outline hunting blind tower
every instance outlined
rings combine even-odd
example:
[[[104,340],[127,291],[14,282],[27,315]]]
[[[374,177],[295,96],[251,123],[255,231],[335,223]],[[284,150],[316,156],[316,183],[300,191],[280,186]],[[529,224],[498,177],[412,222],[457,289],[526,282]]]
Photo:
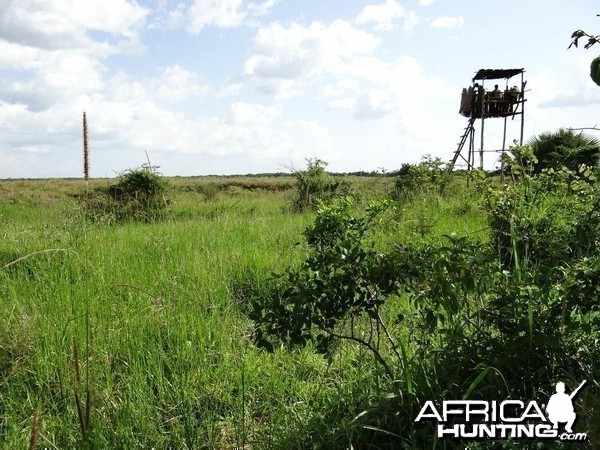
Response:
[[[524,69],[480,69],[472,79],[473,83],[471,87],[463,89],[462,93],[459,113],[468,118],[468,122],[454,155],[449,165],[449,171],[453,170],[460,157],[465,164],[468,171],[475,169],[475,122],[480,119],[479,169],[483,169],[484,153],[493,152],[503,155],[506,151],[507,125],[507,119],[515,120],[520,117],[520,130],[518,142],[521,146],[523,142],[525,93]],[[485,127],[485,120],[493,118],[502,118],[504,122],[501,149],[485,149],[484,131]],[[502,85],[494,84],[494,88],[486,90],[485,81],[503,80]],[[511,82],[511,78],[520,75],[520,83],[516,80]],[[505,167],[501,167],[502,174]],[[464,151],[466,145],[468,150]]]

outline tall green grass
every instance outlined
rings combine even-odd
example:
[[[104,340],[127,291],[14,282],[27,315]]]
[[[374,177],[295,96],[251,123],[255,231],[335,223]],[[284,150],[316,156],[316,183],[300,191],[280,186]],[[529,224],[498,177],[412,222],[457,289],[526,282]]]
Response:
[[[305,254],[303,231],[314,219],[313,213],[292,213],[294,180],[290,178],[234,179],[171,179],[169,214],[162,220],[150,223],[93,223],[75,198],[84,187],[79,180],[0,181],[0,409],[0,448],[24,448],[37,429],[37,448],[311,448],[348,448],[370,436],[385,432],[387,423],[372,423],[366,432],[357,416],[390,403],[381,402],[390,388],[383,384],[372,355],[357,346],[342,344],[326,359],[316,355],[313,348],[277,349],[269,355],[252,344],[252,324],[247,317],[249,291],[266,285],[270,273],[301,263]],[[441,242],[445,234],[457,233],[484,242],[488,239],[487,221],[475,194],[459,182],[448,192],[418,196],[388,216],[377,238],[380,246],[396,243],[423,244]],[[393,190],[393,179],[352,179],[357,198],[384,197]],[[411,312],[404,298],[398,298],[386,312],[388,318]],[[110,180],[90,180],[89,190],[108,187]],[[399,339],[411,332],[396,324],[393,331]],[[418,358],[406,348],[405,359]]]

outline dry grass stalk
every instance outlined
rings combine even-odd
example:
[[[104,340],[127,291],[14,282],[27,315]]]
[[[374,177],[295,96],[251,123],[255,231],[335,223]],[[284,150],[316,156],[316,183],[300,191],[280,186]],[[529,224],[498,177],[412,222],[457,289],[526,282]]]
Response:
[[[29,446],[29,450],[33,450],[37,449],[38,444],[39,440],[39,431],[41,415],[41,411],[39,407],[36,410],[32,427]]]
[[[29,254],[12,261],[2,266],[0,266],[0,269],[5,269],[22,261],[32,256],[34,256],[40,254],[51,252],[57,253],[58,252],[66,252],[69,250],[60,248],[55,248],[57,249],[47,249],[33,252]]]
[[[89,181],[89,152],[88,139],[88,135],[87,120],[86,113],[84,110],[83,115],[83,146],[84,168],[84,178],[86,182]]]

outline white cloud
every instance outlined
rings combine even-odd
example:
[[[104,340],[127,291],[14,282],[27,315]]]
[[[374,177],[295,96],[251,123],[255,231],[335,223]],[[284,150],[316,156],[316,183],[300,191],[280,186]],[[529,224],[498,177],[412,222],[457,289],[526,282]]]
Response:
[[[147,81],[150,96],[162,101],[169,103],[175,103],[192,97],[205,95],[209,93],[210,89],[207,85],[201,83],[200,76],[195,73],[190,71],[179,65],[174,65],[163,69],[159,77],[151,79]]]
[[[275,106],[266,106],[259,104],[255,104],[243,102],[236,102],[231,104],[231,123],[236,124],[244,124],[257,123],[262,124],[269,123],[271,120],[280,115],[281,109]]]
[[[321,89],[321,94],[326,97],[337,96],[345,95],[348,91],[357,91],[359,87],[359,82],[355,79],[342,79],[332,84],[328,84]]]
[[[317,89],[322,98],[326,98],[329,108],[346,111],[358,120],[377,119],[393,114],[400,117],[410,111],[425,109],[427,101],[434,101],[447,96],[444,83],[441,79],[425,76],[420,65],[414,58],[404,56],[388,62],[374,56],[379,40],[371,33],[355,28],[348,22],[337,20],[328,25],[318,22],[305,26],[295,23],[286,26],[276,23],[260,29],[255,37],[253,51],[244,64],[242,76],[252,81],[261,92],[281,99],[302,95],[310,86],[324,84]]]
[[[430,26],[433,28],[458,28],[462,27],[464,23],[464,19],[461,17],[455,17],[443,16],[435,19],[431,21]]]
[[[254,39],[254,47],[251,54],[245,62],[242,71],[242,76],[255,82],[260,91],[274,95],[279,98],[288,98],[302,94],[306,85],[324,73],[344,73],[347,62],[357,55],[371,53],[377,46],[379,41],[375,36],[363,30],[359,30],[343,20],[337,20],[329,25],[314,21],[309,27],[294,23],[286,27],[276,22],[260,29]]]
[[[58,50],[50,51],[31,49],[31,53],[36,54],[36,59],[24,62],[21,67],[28,70],[17,72],[7,70],[0,77],[0,97],[12,103],[25,104],[29,109],[38,111],[46,109],[56,102],[65,99],[69,99],[81,94],[90,93],[103,87],[102,75],[104,71],[103,65],[83,51],[79,50]],[[6,67],[1,62],[0,67]]]
[[[434,0],[419,0],[419,5],[425,7],[430,5],[434,3],[436,1]]]
[[[0,100],[0,126],[3,130],[11,132],[19,129],[17,125],[22,118],[26,116],[28,112],[26,107],[22,104],[16,104],[10,103]]]
[[[256,25],[259,17],[269,14],[272,8],[282,0],[265,0],[261,2],[249,2],[245,0],[194,0],[190,6],[180,3],[173,9],[161,14],[153,21],[152,28],[158,28],[164,27],[169,28],[184,27],[191,34],[198,34],[206,27],[229,28],[235,28],[245,24],[251,24]]]
[[[43,51],[37,48],[7,41],[0,39],[0,69],[5,70],[29,70],[38,68],[42,66],[41,59]]]
[[[354,21],[358,25],[373,23],[374,30],[391,30],[393,27],[393,22],[398,19],[404,18],[404,29],[408,31],[418,23],[418,18],[414,12],[405,10],[396,0],[388,0],[384,3],[373,5],[368,5],[364,7]]]
[[[110,0],[106,3],[127,17],[112,17],[106,7],[92,8],[83,15],[84,20],[71,22],[60,19],[75,14],[77,9],[65,11],[66,1],[44,2],[25,1],[9,3],[0,13],[1,24],[15,23],[20,32],[4,36],[5,26],[0,31],[0,176],[70,176],[80,172],[81,113],[86,109],[89,120],[92,157],[92,175],[99,176],[111,175],[113,171],[138,164],[144,151],[197,155],[239,155],[252,158],[285,160],[313,155],[315,141],[325,151],[332,151],[335,142],[327,130],[315,122],[303,120],[283,120],[280,107],[237,101],[226,112],[196,113],[197,117],[185,115],[177,104],[196,97],[209,98],[210,89],[199,74],[179,64],[162,67],[154,76],[136,77],[121,71],[112,72],[107,57],[121,52],[137,40],[137,31],[145,19],[145,10],[132,2]],[[277,0],[245,4],[241,1],[224,4],[211,3],[208,7],[219,6],[205,24],[216,26],[234,26],[244,17],[258,17],[268,13]],[[211,100],[239,94],[242,84],[234,79],[217,92]],[[183,14],[191,11],[175,8]],[[199,22],[195,26],[206,26]]]
[[[286,120],[282,118],[280,107],[242,102],[234,102],[229,113],[202,118],[195,118],[162,106],[154,99],[149,87],[154,79],[135,81],[122,73],[108,80],[102,93],[79,96],[54,103],[44,111],[34,111],[22,105],[0,101],[0,149],[13,149],[0,151],[0,177],[53,175],[58,176],[72,176],[80,171],[80,151],[81,115],[84,107],[87,113],[92,157],[92,176],[105,176],[128,167],[133,167],[142,161],[144,149],[158,157],[153,157],[160,166],[160,158],[171,158],[164,155],[206,155],[247,158],[281,162],[316,155],[324,157],[335,153],[335,141],[327,129],[316,122],[308,120]],[[27,163],[34,153],[50,161],[60,153],[72,152],[67,164],[49,170],[47,166]]]
[[[403,113],[423,109],[427,100],[438,99],[442,93],[445,85],[443,81],[434,77],[426,77],[418,61],[408,56],[404,56],[390,62],[385,62],[373,57],[364,57],[354,60],[349,71],[362,79],[366,88],[362,91],[357,99],[357,103],[353,112],[356,118],[370,118],[379,117],[392,113]]]
[[[221,99],[238,95],[242,91],[243,87],[243,83],[239,81],[228,80],[215,94],[215,99]]]
[[[47,1],[41,0],[6,0],[0,10],[0,38],[28,46],[48,49],[67,48],[93,48],[98,51],[106,51],[118,45],[116,39],[131,41],[137,40],[137,31],[144,23],[148,11],[134,2],[126,0],[105,0],[101,2],[75,2],[64,0]],[[91,37],[89,32],[104,33],[103,40]]]
[[[391,56],[378,47],[385,34],[374,31],[410,24],[413,16],[391,0],[363,9],[355,20],[272,23],[258,28],[237,76],[225,65],[198,72],[202,66],[177,55],[161,55],[160,61],[141,59],[140,67],[128,69],[136,60],[112,57],[140,47],[139,34],[148,21],[153,28],[179,27],[195,34],[206,27],[229,27],[252,24],[273,9],[280,0],[205,2],[159,1],[159,8],[150,13],[133,1],[107,0],[109,7],[94,6],[79,19],[73,18],[79,9],[67,10],[68,0],[6,0],[8,7],[0,12],[0,176],[72,176],[81,173],[81,112],[88,111],[93,176],[103,176],[143,162],[145,149],[160,166],[162,157],[181,165],[173,155],[202,155],[229,158],[238,162],[237,172],[250,160],[283,162],[315,155],[335,163],[340,143],[331,134],[345,120],[358,119],[354,125],[365,130],[365,147],[370,148],[370,139],[380,142],[383,156],[390,148],[381,144],[386,126],[402,131],[402,139],[409,143],[441,137],[440,127],[430,133],[431,119],[425,112],[425,104],[447,98],[443,81],[426,75],[414,58]],[[294,121],[284,108],[290,103],[255,98],[248,91],[249,85],[277,99],[308,96],[293,103]],[[331,109],[327,113],[343,120],[332,124],[318,112],[319,122],[306,118],[315,116],[315,111],[303,109],[311,102]],[[157,42],[156,49],[186,38],[180,33],[152,33],[168,35],[171,41]],[[354,130],[337,138],[354,141],[358,133]],[[205,80],[208,75],[217,77],[213,91]],[[14,22],[18,33],[5,27]],[[345,163],[350,159],[347,154],[337,160]],[[194,169],[179,167],[184,172],[193,173]]]
[[[530,74],[528,83],[536,87],[535,94],[528,99],[527,108],[530,112],[534,108],[538,108],[535,113],[541,113],[543,109],[551,108],[574,107],[585,107],[600,104],[600,92],[597,85],[593,82],[589,76],[589,59],[583,56],[574,67],[573,65],[568,83],[561,83],[553,77],[551,71],[545,70],[537,74]]]
[[[395,109],[393,101],[387,93],[381,90],[375,89],[362,93],[356,100],[352,108],[353,117],[360,120],[369,119],[375,119],[383,117],[387,115]]]
[[[100,91],[104,88],[104,78],[107,69],[102,62],[107,56],[134,51],[140,47],[138,31],[144,23],[148,11],[135,2],[124,0],[111,0],[89,3],[60,0],[49,1],[35,0],[6,0],[0,13],[0,98],[9,103],[20,104],[32,111],[46,111],[56,104]]]
[[[253,16],[262,16],[270,13],[272,8],[282,1],[280,0],[266,0],[261,3],[252,2],[248,4],[248,9]]]
[[[243,21],[247,13],[241,10],[242,0],[196,0],[188,10],[189,22],[186,29],[191,33],[197,33],[205,27],[210,25],[222,28],[231,28],[239,26]]]
[[[186,5],[180,2],[175,9],[166,13],[166,19],[161,15],[155,19],[154,23],[152,24],[152,28],[163,28],[164,25],[169,29],[178,27],[185,23],[186,17]]]

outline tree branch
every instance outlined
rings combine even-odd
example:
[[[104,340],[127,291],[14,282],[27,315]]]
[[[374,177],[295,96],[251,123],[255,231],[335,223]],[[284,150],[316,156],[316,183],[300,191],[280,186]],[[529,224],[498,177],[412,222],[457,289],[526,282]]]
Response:
[[[569,128],[566,130],[571,131],[576,131],[587,130],[591,130],[600,131],[600,127],[599,129],[596,124],[592,127],[588,127],[574,128]]]
[[[332,336],[341,339],[349,340],[360,344],[368,348],[374,355],[377,360],[382,366],[387,375],[391,381],[394,381],[395,375],[391,368],[377,349],[373,345],[368,342],[356,337],[343,335],[338,334],[328,329],[324,328],[324,332],[325,331]]]

